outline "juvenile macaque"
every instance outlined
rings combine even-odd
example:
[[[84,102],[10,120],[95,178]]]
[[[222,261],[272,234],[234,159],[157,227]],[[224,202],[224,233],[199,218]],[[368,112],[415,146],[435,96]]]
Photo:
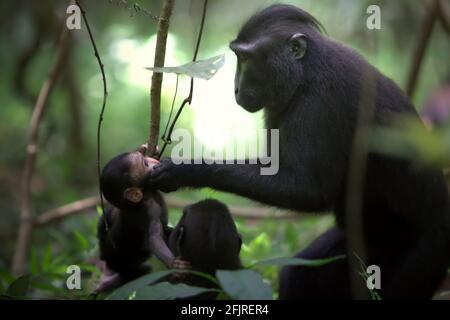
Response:
[[[184,208],[182,217],[170,235],[169,242],[169,247],[176,256],[180,256],[184,260],[189,261],[193,270],[209,274],[214,276],[217,270],[236,270],[242,268],[239,254],[242,242],[241,237],[237,231],[234,221],[226,205],[216,200],[203,200]],[[180,281],[193,286],[211,288],[216,288],[215,284],[209,280],[199,276],[193,275],[188,275]],[[199,299],[213,299],[218,295],[214,292],[199,295],[194,298]]]
[[[122,154],[112,159],[103,169],[100,181],[102,191],[106,199],[114,206],[106,209],[98,224],[98,235],[100,251],[100,257],[104,262],[103,276],[98,287],[97,292],[110,290],[151,271],[151,267],[145,263],[153,252],[168,268],[177,268],[182,269],[189,268],[189,263],[175,258],[166,243],[170,230],[168,226],[168,214],[166,205],[161,194],[153,189],[146,188],[144,183],[151,173],[154,165],[159,161],[145,156],[147,145],[142,145],[137,151]]]

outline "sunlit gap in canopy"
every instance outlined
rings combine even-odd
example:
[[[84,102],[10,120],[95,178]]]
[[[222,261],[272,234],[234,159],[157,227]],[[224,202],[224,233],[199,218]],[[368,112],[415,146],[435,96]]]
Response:
[[[234,55],[226,46],[211,55],[226,53],[226,59],[225,64],[211,80],[196,79],[194,95],[191,107],[186,107],[184,114],[191,113],[193,120],[192,127],[195,139],[201,143],[204,149],[211,151],[224,151],[226,146],[238,139],[240,143],[256,143],[256,133],[261,116],[248,113],[236,104],[234,97],[234,76],[236,60]],[[128,39],[117,41],[112,44],[110,53],[115,60],[126,65],[125,69],[119,68],[115,70],[126,75],[121,77],[128,83],[138,87],[148,92],[150,86],[151,72],[143,68],[153,66],[154,50],[156,42],[156,36],[152,36],[149,40],[142,44],[135,40]],[[177,53],[177,41],[175,35],[169,34],[167,44],[165,66],[175,66],[190,62],[187,60],[182,62]],[[176,76],[172,74],[165,74],[162,92],[165,102],[171,101],[175,90]],[[188,95],[189,89],[189,78],[185,76],[180,76],[177,102],[175,108],[177,108],[184,97]],[[162,107],[165,112],[170,112],[170,103],[165,103]]]
[[[261,118],[259,114],[253,115],[242,109],[236,102],[234,96],[234,76],[236,61],[234,54],[225,46],[212,55],[226,53],[225,65],[217,73],[213,78],[207,81],[203,80],[197,80],[195,86],[195,92],[192,107],[195,115],[194,126],[194,131],[195,137],[203,144],[203,148],[212,151],[224,151],[226,145],[233,143],[238,139],[240,143],[256,143],[256,133],[258,126],[258,120]],[[227,154],[227,158],[231,158]]]
[[[153,66],[156,41],[156,34],[141,44],[138,40],[129,39],[123,39],[115,42],[111,45],[110,52],[113,58],[120,63],[126,65],[125,70],[122,68],[118,68],[114,71],[122,73],[115,78],[123,79],[129,84],[134,85],[144,90],[148,91],[150,86],[150,81],[152,73],[144,68]],[[165,64],[168,66],[173,66],[182,63],[177,57],[177,44],[176,37],[169,33],[167,41]],[[175,81],[174,77],[166,77],[164,80],[163,94],[168,94],[175,86]]]

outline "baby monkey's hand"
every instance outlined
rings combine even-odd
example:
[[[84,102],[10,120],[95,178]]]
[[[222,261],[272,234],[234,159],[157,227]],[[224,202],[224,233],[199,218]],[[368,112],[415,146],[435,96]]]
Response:
[[[145,144],[140,145],[138,149],[138,151],[144,155],[146,155],[146,154],[148,150],[148,143],[143,143]],[[160,154],[160,150],[159,146],[156,146],[156,153],[151,156],[159,156]]]
[[[176,269],[190,269],[191,267],[190,262],[183,260],[179,257],[178,257],[174,259],[172,263],[171,268]]]
[[[145,144],[141,144],[138,149],[138,151],[144,155],[145,155],[148,149],[148,145],[146,142]]]
[[[172,269],[181,269],[186,270],[191,269],[191,266],[189,262],[181,259],[182,258],[178,257],[174,259],[171,266]],[[181,281],[186,279],[187,273],[182,272],[172,273],[172,279],[174,280]]]

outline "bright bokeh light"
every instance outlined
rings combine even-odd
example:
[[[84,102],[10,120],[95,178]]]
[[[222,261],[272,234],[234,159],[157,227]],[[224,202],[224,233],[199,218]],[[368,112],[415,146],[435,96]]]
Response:
[[[153,66],[154,62],[154,52],[156,44],[156,34],[141,44],[137,41],[129,39],[126,39],[114,42],[111,47],[111,54],[118,62],[126,64],[125,77],[124,77],[129,84],[140,87],[145,90],[149,90],[149,83],[152,75],[151,71],[144,68]],[[175,66],[184,63],[176,59],[174,55],[177,49],[176,37],[169,33],[166,46],[166,53],[165,64],[168,66]],[[168,94],[175,86],[175,82],[174,77],[165,77],[164,82],[163,94]]]
[[[203,148],[214,151],[223,150],[226,145],[237,139],[242,143],[255,141],[255,136],[259,115],[249,114],[236,104],[234,97],[234,76],[236,60],[234,55],[226,46],[210,56],[223,53],[226,55],[225,64],[211,80],[196,79],[194,96],[191,107],[183,112],[192,112],[194,120],[192,128],[196,139],[202,143]],[[156,42],[156,36],[154,36],[140,46],[138,41],[128,39],[115,42],[111,47],[111,54],[118,62],[126,64],[124,80],[128,83],[148,91],[151,74],[145,67],[153,66],[154,49]],[[167,44],[165,66],[175,66],[187,63],[189,61],[178,61],[175,57],[177,46],[176,37],[169,34]],[[164,78],[162,94],[167,97],[166,101],[171,101],[175,90],[176,76],[172,74],[166,74]],[[189,88],[189,78],[185,76],[180,76],[176,109],[180,101],[187,95]],[[164,110],[168,111],[171,105],[163,105]]]
[[[194,133],[196,138],[201,141],[205,148],[212,150],[221,150],[234,139],[244,140],[249,142],[254,140],[258,117],[247,112],[237,105],[234,96],[234,76],[236,60],[234,55],[229,49],[224,47],[216,53],[218,54],[223,53],[226,55],[225,64],[211,80],[196,80],[195,93],[192,106],[195,115],[194,126]]]

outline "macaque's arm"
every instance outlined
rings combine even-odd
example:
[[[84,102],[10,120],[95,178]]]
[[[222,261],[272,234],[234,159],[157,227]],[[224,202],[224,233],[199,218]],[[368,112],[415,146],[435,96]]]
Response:
[[[153,200],[149,205],[148,211],[150,215],[150,228],[149,232],[150,236],[150,249],[157,257],[161,261],[169,268],[171,268],[175,258],[170,250],[164,240],[164,234],[163,229],[160,218],[160,214],[161,214],[159,206]]]
[[[150,222],[150,249],[157,257],[161,261],[169,268],[178,269],[190,269],[190,263],[179,258],[175,258],[163,238],[164,234],[161,222],[158,220]]]
[[[164,240],[165,235],[163,226],[161,222],[161,212],[158,204],[154,201],[150,201],[148,204],[148,212],[150,216],[150,226],[149,230],[150,234],[150,249],[157,257],[161,261],[169,268],[180,269],[190,269],[190,263],[179,258],[175,258]]]

